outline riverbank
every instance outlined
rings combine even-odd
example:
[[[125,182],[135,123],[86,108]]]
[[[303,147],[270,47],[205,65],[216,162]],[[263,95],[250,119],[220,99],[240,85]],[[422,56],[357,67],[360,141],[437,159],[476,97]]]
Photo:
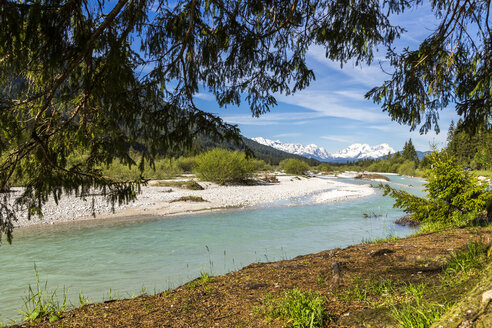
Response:
[[[199,278],[173,290],[124,300],[111,300],[103,303],[89,304],[67,312],[61,313],[50,323],[47,318],[31,323],[20,324],[13,327],[218,327],[283,327],[293,322],[294,312],[283,311],[288,306],[285,300],[291,300],[300,314],[315,307],[324,321],[319,327],[396,327],[404,320],[428,320],[442,319],[436,327],[487,327],[492,321],[492,309],[490,305],[492,263],[487,255],[492,237],[492,228],[475,228],[422,234],[406,238],[375,241],[297,257],[293,259],[268,263],[253,263],[238,271],[215,277],[204,274]],[[317,300],[303,303],[302,299]],[[459,302],[466,297],[466,303]]]
[[[325,203],[349,200],[367,196],[374,194],[374,189],[369,185],[357,185],[336,181],[328,177],[314,177],[278,176],[278,183],[264,183],[256,185],[232,186],[221,186],[208,182],[199,182],[204,190],[189,190],[177,187],[159,186],[159,182],[151,182],[148,186],[142,187],[142,192],[138,196],[136,201],[118,206],[112,211],[111,207],[102,196],[95,194],[85,199],[71,195],[63,195],[57,205],[53,200],[49,200],[43,207],[43,218],[35,217],[28,220],[26,214],[22,212],[17,213],[19,220],[13,224],[17,227],[25,227],[91,220],[115,219],[120,218],[140,216],[159,217],[180,215],[232,208],[243,208],[257,206],[274,202],[317,194],[313,199],[313,203]],[[21,193],[21,188],[13,188],[12,199]],[[189,176],[186,180],[193,179]]]

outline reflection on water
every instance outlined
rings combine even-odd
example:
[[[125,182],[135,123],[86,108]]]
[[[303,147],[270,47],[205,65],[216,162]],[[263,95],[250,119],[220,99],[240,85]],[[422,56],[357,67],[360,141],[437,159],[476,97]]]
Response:
[[[69,298],[78,306],[78,295],[80,290],[93,301],[100,301],[112,291],[113,296],[126,297],[140,293],[143,287],[152,292],[175,287],[200,275],[201,270],[213,274],[219,274],[238,269],[252,262],[286,259],[300,255],[348,245],[391,235],[403,236],[412,233],[412,229],[398,226],[392,223],[404,213],[392,208],[392,199],[381,196],[379,189],[374,195],[356,200],[328,204],[301,206],[306,199],[289,200],[294,206],[281,206],[289,202],[280,203],[273,207],[229,211],[153,220],[125,219],[118,222],[89,222],[79,225],[65,225],[40,229],[29,229],[15,236],[13,245],[3,244],[0,248],[0,320],[19,319],[18,311],[23,305],[22,299],[29,283],[35,283],[33,265],[35,261],[42,281],[48,280],[48,288],[70,288]],[[417,193],[421,188],[422,180],[390,175],[391,183]],[[339,179],[338,181],[360,184],[369,182],[350,179]],[[364,213],[376,214],[377,218],[364,218]]]

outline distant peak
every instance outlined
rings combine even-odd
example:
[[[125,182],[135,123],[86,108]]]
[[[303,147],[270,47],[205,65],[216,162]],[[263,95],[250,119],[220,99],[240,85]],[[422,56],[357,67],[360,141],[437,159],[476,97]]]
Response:
[[[337,162],[354,161],[361,159],[378,158],[388,155],[388,153],[395,153],[395,150],[386,143],[373,146],[366,144],[355,143],[337,152],[332,154],[328,152],[323,148],[319,147],[315,144],[310,144],[305,146],[301,144],[283,143],[278,140],[274,141],[261,137],[256,137],[251,139],[261,144],[269,146],[289,153],[303,156],[309,158],[313,158],[322,161],[333,161]]]

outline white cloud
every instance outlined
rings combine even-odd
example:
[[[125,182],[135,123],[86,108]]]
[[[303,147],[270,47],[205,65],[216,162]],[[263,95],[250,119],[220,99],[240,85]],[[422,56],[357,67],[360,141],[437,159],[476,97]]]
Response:
[[[278,112],[274,113],[267,113],[262,115],[258,118],[246,114],[234,115],[223,115],[222,117],[226,122],[235,124],[254,125],[264,125],[292,123],[291,121],[295,121],[295,123],[304,122],[302,121],[311,118],[317,118],[321,116],[317,113],[313,112],[293,112],[289,113],[283,112]]]
[[[215,97],[212,95],[208,93],[202,93],[200,92],[196,94],[195,93],[194,97],[202,100],[209,101],[215,100]]]
[[[375,122],[387,119],[387,116],[382,113],[377,109],[371,108],[355,108],[339,104],[344,100],[336,96],[327,94],[325,91],[304,90],[299,92],[294,96],[285,96],[281,95],[277,99],[281,102],[306,108],[312,110],[317,113],[316,117],[335,117],[368,122]],[[304,119],[308,118],[308,114]]]
[[[309,56],[318,62],[325,65],[330,70],[343,74],[350,79],[350,82],[366,86],[370,88],[380,85],[388,78],[388,75],[381,69],[380,64],[381,63],[387,72],[390,68],[385,67],[386,60],[379,56],[377,58],[370,66],[364,65],[355,66],[355,62],[353,60],[346,63],[341,67],[340,63],[332,61],[326,58],[324,48],[316,45],[309,48],[308,53]]]
[[[352,143],[353,141],[353,139],[349,137],[343,136],[322,136],[319,138],[327,140],[332,141],[343,143]]]
[[[334,95],[335,94],[342,96],[342,97],[356,100],[363,101],[365,100],[364,96],[367,91],[368,90],[357,90],[351,89],[353,90],[344,90],[334,91]]]
[[[283,134],[279,134],[272,136],[276,138],[289,137],[298,137],[303,135],[300,133],[281,133]]]

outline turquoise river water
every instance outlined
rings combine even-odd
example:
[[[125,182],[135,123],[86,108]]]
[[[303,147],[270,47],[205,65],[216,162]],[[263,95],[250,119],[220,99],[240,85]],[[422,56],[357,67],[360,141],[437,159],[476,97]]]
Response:
[[[383,196],[378,189],[374,195],[354,200],[328,204],[312,204],[309,197],[279,202],[248,210],[233,210],[168,218],[143,219],[133,218],[110,223],[94,222],[15,231],[13,245],[4,244],[0,245],[0,322],[7,323],[22,318],[19,311],[23,309],[28,284],[35,285],[35,264],[43,286],[46,281],[49,290],[57,289],[58,296],[63,296],[63,289],[68,289],[69,299],[74,306],[79,306],[79,292],[92,301],[100,301],[111,297],[126,298],[146,291],[150,293],[175,287],[195,278],[203,271],[215,275],[239,269],[252,262],[289,259],[299,255],[345,246],[391,235],[402,236],[410,234],[415,230],[394,224],[395,220],[402,216],[403,212],[392,208],[393,200]],[[390,175],[391,185],[400,187],[417,194],[421,193],[423,180]],[[338,181],[353,183],[368,183],[341,177]],[[364,218],[364,213],[370,214],[371,218]]]

